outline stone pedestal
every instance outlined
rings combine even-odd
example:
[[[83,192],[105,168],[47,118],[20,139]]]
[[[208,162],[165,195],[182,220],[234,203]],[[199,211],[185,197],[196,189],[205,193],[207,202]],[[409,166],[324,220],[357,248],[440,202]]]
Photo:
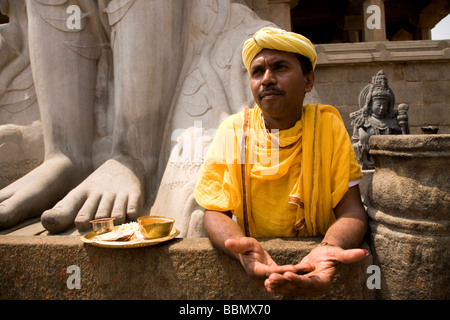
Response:
[[[367,206],[369,201],[368,198],[368,193],[371,187],[372,180],[373,176],[375,170],[371,169],[372,170],[362,170],[363,176],[363,178],[359,184],[359,187],[361,195],[362,200],[364,205]]]
[[[450,295],[450,275],[449,271],[450,251],[449,215],[450,211],[450,174],[448,165],[450,158],[450,135],[404,135],[400,136],[373,136],[370,140],[371,154],[374,158],[376,168],[368,192],[370,224],[370,244],[375,264],[381,268],[381,290],[377,290],[378,298],[385,299],[448,299]]]

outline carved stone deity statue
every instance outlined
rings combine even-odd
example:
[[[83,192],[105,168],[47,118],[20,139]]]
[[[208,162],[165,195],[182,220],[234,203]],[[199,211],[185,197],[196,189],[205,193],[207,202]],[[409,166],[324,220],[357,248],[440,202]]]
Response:
[[[350,114],[350,118],[352,119],[353,133],[351,137],[358,161],[364,170],[374,169],[374,162],[369,153],[369,140],[372,135],[384,135],[409,134],[409,129],[407,113],[409,107],[405,104],[400,104],[397,111],[394,109],[395,101],[395,97],[394,93],[388,84],[388,80],[383,70],[380,70],[372,79],[372,83],[364,87],[359,96],[359,102],[360,110]]]

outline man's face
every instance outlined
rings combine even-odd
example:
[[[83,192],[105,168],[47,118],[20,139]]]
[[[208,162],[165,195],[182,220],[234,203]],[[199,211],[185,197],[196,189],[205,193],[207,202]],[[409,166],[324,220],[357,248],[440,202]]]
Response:
[[[301,115],[305,92],[311,91],[314,84],[314,73],[312,72],[304,76],[302,72],[301,65],[295,53],[264,49],[253,60],[250,67],[251,89],[256,102],[260,106],[269,129],[278,129],[282,130],[292,127],[300,119]]]

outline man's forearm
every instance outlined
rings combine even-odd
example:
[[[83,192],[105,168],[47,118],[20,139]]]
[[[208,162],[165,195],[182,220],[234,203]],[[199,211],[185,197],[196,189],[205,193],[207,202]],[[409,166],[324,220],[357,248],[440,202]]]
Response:
[[[364,219],[359,216],[353,216],[349,214],[349,216],[340,217],[328,230],[323,240],[323,241],[340,247],[344,249],[356,248],[360,245],[363,239],[367,229],[367,219]]]
[[[225,247],[225,240],[230,239],[235,239],[237,240],[245,236],[242,232],[238,224],[234,222],[231,218],[231,213],[225,213],[214,211],[210,211],[206,210],[204,214],[204,228],[209,238],[213,245],[225,253],[234,258],[238,260],[238,255],[231,252]]]
[[[335,213],[337,220],[328,230],[323,240],[323,241],[340,247],[344,249],[356,248],[360,245],[367,231],[367,215],[361,202],[360,197],[359,186],[354,186],[356,187],[349,188],[349,190],[335,209]]]

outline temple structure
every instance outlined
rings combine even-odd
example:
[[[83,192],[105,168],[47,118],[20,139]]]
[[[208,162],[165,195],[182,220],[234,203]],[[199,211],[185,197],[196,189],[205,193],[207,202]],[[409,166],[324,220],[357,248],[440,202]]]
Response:
[[[51,41],[50,31],[75,62],[66,65],[72,76],[78,72],[80,79],[69,77],[81,92],[87,88],[91,95],[77,94],[76,89],[65,91],[75,97],[70,102],[87,108],[92,104],[96,109],[87,109],[87,115],[96,114],[81,128],[69,126],[83,117],[74,117],[49,135],[54,140],[67,137],[64,130],[70,127],[75,134],[89,134],[88,123],[92,128],[92,166],[90,174],[103,166],[111,149],[113,110],[120,99],[132,107],[135,95],[123,93],[132,86],[122,77],[116,77],[116,97],[112,99],[111,53],[112,43],[116,44],[116,67],[123,74],[132,70],[123,66],[133,54],[132,40],[126,33],[142,30],[131,22],[147,23],[145,13],[132,5],[152,6],[149,2],[137,0],[105,1],[71,0],[0,0],[0,204],[12,194],[36,201],[39,205],[30,205],[37,212],[34,217],[16,224],[6,221],[7,228],[0,228],[0,299],[66,299],[107,298],[214,299],[281,298],[262,293],[242,275],[236,260],[223,269],[228,260],[213,248],[202,232],[202,212],[190,195],[203,154],[190,153],[197,145],[189,140],[199,131],[205,150],[213,134],[207,130],[215,128],[222,117],[251,102],[246,91],[245,72],[239,56],[243,41],[261,26],[274,25],[303,34],[314,43],[318,53],[315,90],[305,97],[308,101],[334,105],[342,115],[349,135],[353,134],[352,115],[360,109],[360,93],[380,69],[388,80],[398,104],[408,105],[408,135],[387,139],[375,139],[375,175],[361,185],[371,222],[365,246],[373,254],[359,264],[343,267],[326,299],[402,299],[407,298],[448,299],[450,286],[447,261],[449,240],[448,201],[449,196],[448,171],[450,120],[450,40],[431,40],[431,29],[450,12],[448,0],[318,0],[241,0],[179,1],[193,6],[193,15],[183,28],[181,24],[187,11],[175,6],[166,12],[177,23],[171,24],[165,16],[152,12],[161,22],[162,30],[184,30],[187,41],[185,48],[175,38],[161,37],[161,43],[180,46],[183,59],[174,59],[179,72],[173,75],[170,89],[166,82],[154,82],[163,88],[153,90],[163,98],[162,89],[174,92],[173,101],[165,101],[164,118],[159,122],[161,135],[142,133],[125,122],[114,138],[130,139],[118,145],[140,153],[147,145],[136,146],[129,142],[151,136],[161,152],[160,158],[154,160],[156,151],[142,156],[147,179],[133,179],[132,184],[144,187],[143,181],[154,179],[147,199],[146,213],[175,216],[182,230],[180,239],[156,247],[122,251],[104,250],[84,245],[79,240],[80,233],[74,228],[54,236],[41,225],[39,214],[52,206],[78,183],[86,188],[100,186],[95,176],[84,185],[81,178],[71,187],[65,186],[65,177],[61,175],[60,187],[40,189],[55,197],[53,203],[42,204],[46,197],[25,192],[28,183],[16,184],[17,188],[6,188],[45,162],[43,127],[49,124],[40,118],[50,115],[57,119],[68,120],[50,108],[61,103],[47,103],[45,113],[40,108],[30,65],[28,31],[39,37],[38,27],[49,31],[42,40]],[[316,239],[269,239],[263,243],[284,264],[289,257],[299,258],[321,241]],[[68,13],[60,7],[74,3],[84,3],[81,25],[82,37],[75,38],[77,30],[68,30],[64,18]],[[130,177],[129,171],[115,170],[114,164],[133,169],[138,178],[141,166],[117,161],[98,174],[114,172],[109,178]],[[82,290],[70,290],[67,279],[68,266],[77,266],[82,269]],[[381,267],[382,287],[368,285],[366,279],[371,265]],[[55,76],[63,71],[48,61],[36,70]],[[35,41],[34,61],[45,56],[50,47]],[[439,127],[439,137],[420,136],[422,126]],[[127,109],[133,120],[146,130],[150,127],[135,110]],[[126,180],[104,184],[128,189]],[[399,260],[403,274],[397,282],[398,269],[391,269]],[[145,77],[151,75],[135,63],[135,70]],[[33,24],[27,25],[27,10],[33,14]],[[163,62],[168,59],[162,51],[154,50]],[[407,192],[403,192],[403,178],[409,183]],[[210,127],[196,127],[197,119]],[[40,81],[40,91],[50,81]],[[93,19],[92,8],[101,12]],[[105,10],[98,7],[107,3],[111,4]],[[389,197],[393,187],[396,192],[394,198]],[[248,285],[247,291],[241,291],[243,283]],[[33,176],[27,182],[41,181]],[[417,189],[421,191],[421,198],[415,197]],[[164,64],[154,63],[155,70]],[[203,274],[205,264],[211,267]],[[403,163],[399,170],[395,162]],[[77,110],[68,105],[67,111]],[[144,105],[147,97],[141,96]]]

